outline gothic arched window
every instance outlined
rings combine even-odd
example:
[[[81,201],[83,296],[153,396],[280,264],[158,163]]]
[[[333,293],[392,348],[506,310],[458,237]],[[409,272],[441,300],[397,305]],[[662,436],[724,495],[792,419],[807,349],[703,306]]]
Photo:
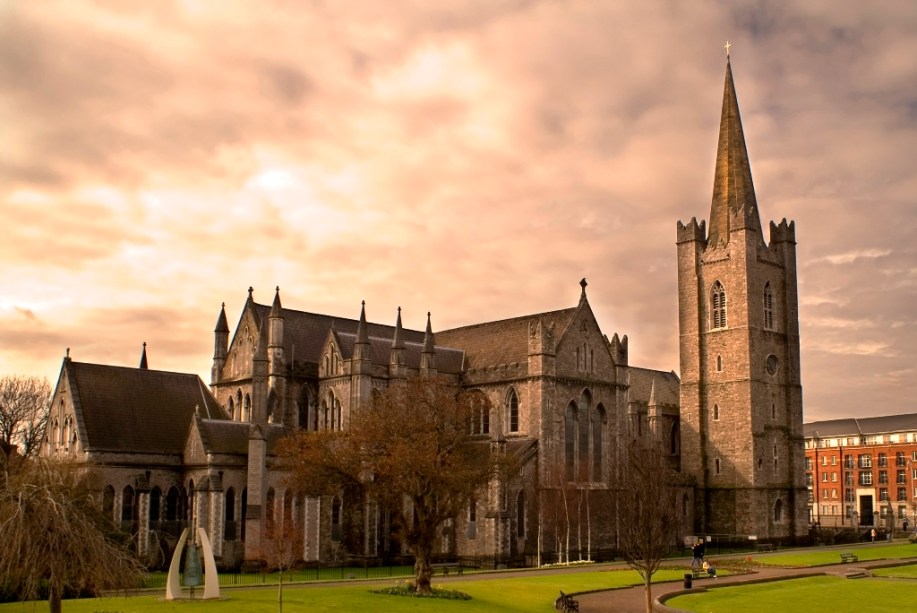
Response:
[[[149,519],[151,523],[158,522],[161,518],[161,508],[162,492],[160,488],[157,486],[150,491],[149,500]]]
[[[574,481],[576,476],[575,469],[576,436],[577,424],[577,410],[575,402],[571,401],[566,410],[564,420],[564,461],[566,477],[567,481]]]
[[[268,539],[274,537],[275,519],[275,513],[274,509],[275,505],[275,492],[273,488],[269,488],[266,495],[265,502],[265,527]]]
[[[764,328],[771,331],[774,327],[773,318],[773,295],[769,281],[765,286],[764,291],[763,300]]]
[[[519,402],[518,397],[514,389],[511,388],[509,392],[507,404],[508,406],[509,428],[510,432],[519,432]]]
[[[781,523],[783,520],[783,504],[781,499],[777,499],[774,506],[774,523]]]
[[[341,519],[342,503],[339,497],[335,496],[332,501],[331,510],[331,528],[332,530],[331,537],[333,541],[341,541]]]
[[[712,328],[719,329],[727,327],[727,301],[725,289],[718,280],[712,287],[711,294]]]
[[[601,402],[595,409],[592,426],[593,430],[593,470],[592,481],[601,481],[603,477],[604,451],[604,434],[606,421],[606,412]]]
[[[714,404],[713,409],[713,418],[714,422],[719,420],[719,416],[720,410],[718,406],[718,404]]]
[[[578,405],[578,438],[577,442],[578,446],[578,455],[576,481],[589,481],[590,460],[589,456],[590,440],[590,418],[592,414],[592,399],[588,390],[584,390],[580,397]]]

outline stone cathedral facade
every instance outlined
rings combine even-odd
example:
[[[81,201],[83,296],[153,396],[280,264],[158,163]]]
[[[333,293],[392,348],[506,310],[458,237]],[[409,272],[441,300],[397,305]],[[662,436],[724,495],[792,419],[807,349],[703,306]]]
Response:
[[[403,328],[400,311],[389,314],[390,325],[370,322],[365,305],[348,318],[283,307],[279,287],[270,304],[257,302],[251,287],[234,330],[230,328],[224,304],[216,321],[210,384],[193,375],[150,370],[144,353],[139,368],[89,364],[64,358],[43,453],[87,463],[96,475],[102,509],[135,536],[137,552],[154,562],[166,556],[182,526],[207,529],[219,563],[226,568],[271,558],[271,538],[287,519],[303,527],[296,541],[301,559],[310,563],[382,559],[400,553],[387,511],[348,493],[312,498],[298,493],[272,451],[280,438],[293,430],[346,430],[351,416],[372,401],[373,391],[410,376],[438,376],[477,394],[482,409],[470,428],[485,450],[509,454],[520,460],[521,473],[485,487],[465,511],[442,528],[438,553],[445,557],[467,556],[531,564],[539,551],[581,550],[585,556],[615,546],[614,482],[620,468],[619,454],[631,439],[654,437],[679,473],[684,534],[753,535],[762,540],[789,541],[807,533],[794,224],[771,224],[768,243],[762,233],[729,61],[727,67],[710,222],[677,223],[681,376],[629,364],[627,335],[602,330],[589,304],[586,279],[580,282],[578,300],[559,310],[434,332],[429,313],[425,331]]]

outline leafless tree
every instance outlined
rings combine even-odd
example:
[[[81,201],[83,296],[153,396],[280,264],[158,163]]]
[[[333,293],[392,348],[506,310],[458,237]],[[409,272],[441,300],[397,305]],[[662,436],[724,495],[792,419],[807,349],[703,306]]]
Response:
[[[415,556],[415,592],[428,594],[432,575],[431,558],[437,534],[445,521],[459,516],[477,492],[494,478],[503,465],[503,459],[484,441],[476,440],[470,431],[476,407],[472,397],[449,385],[434,379],[414,378],[391,386],[375,396],[372,405],[353,412],[348,430],[341,432],[300,432],[287,439],[280,450],[290,463],[295,487],[310,494],[332,494],[341,488],[361,488],[368,498],[391,509],[403,543]]]
[[[48,419],[51,390],[47,380],[35,377],[15,376],[3,376],[0,380],[0,456],[3,466],[2,479],[8,479],[14,460],[22,460],[37,455],[45,430]]]
[[[634,441],[626,451],[618,486],[619,542],[628,564],[638,572],[644,581],[647,613],[652,612],[652,577],[666,557],[674,549],[681,523],[680,507],[677,503],[676,476],[662,450],[656,446]]]
[[[50,613],[60,613],[64,590],[93,591],[108,589],[126,589],[136,586],[143,567],[123,542],[119,541],[114,524],[102,516],[86,482],[75,468],[69,465],[34,460],[25,464],[0,490],[0,584],[25,600],[38,598],[43,586],[47,585]]]
[[[302,559],[301,553],[304,536],[304,531],[302,523],[298,517],[291,516],[292,506],[285,503],[280,521],[275,523],[271,529],[262,540],[260,551],[260,555],[267,563],[269,568],[276,569],[279,577],[278,588],[278,613],[283,613],[284,576]]]

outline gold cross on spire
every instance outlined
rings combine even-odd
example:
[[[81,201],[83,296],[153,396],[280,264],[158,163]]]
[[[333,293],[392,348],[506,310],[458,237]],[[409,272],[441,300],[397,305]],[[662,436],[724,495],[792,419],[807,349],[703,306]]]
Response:
[[[729,52],[731,45],[728,40],[727,40],[724,46],[726,53],[727,58],[729,58],[730,53]]]

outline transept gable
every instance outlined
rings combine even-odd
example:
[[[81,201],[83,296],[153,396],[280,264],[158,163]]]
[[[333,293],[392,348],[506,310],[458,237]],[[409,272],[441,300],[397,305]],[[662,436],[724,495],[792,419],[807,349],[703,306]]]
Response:
[[[557,375],[598,378],[608,381],[616,380],[615,360],[610,350],[610,343],[601,330],[584,292],[580,302],[562,333],[558,335],[556,345]]]

